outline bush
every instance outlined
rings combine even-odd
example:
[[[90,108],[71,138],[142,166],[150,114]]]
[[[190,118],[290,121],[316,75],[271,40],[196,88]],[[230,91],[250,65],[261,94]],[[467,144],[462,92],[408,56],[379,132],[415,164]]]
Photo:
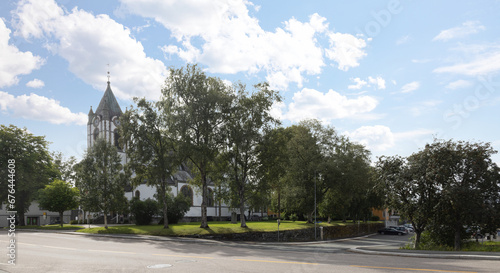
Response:
[[[134,218],[137,225],[149,225],[152,221],[154,215],[158,213],[158,204],[155,200],[149,199],[142,201],[138,198],[134,198],[131,202],[130,207],[131,212]]]
[[[184,216],[190,208],[191,201],[181,193],[174,198],[169,194],[166,195],[167,203],[167,216],[169,224],[174,224],[179,222]],[[164,219],[162,218],[158,224],[164,224]],[[162,208],[160,205],[160,213],[162,213]]]
[[[79,221],[77,220],[71,220],[70,223],[70,225],[75,225],[79,224]]]
[[[297,214],[294,213],[289,216],[290,220],[294,222],[298,220],[299,216],[298,218]]]
[[[380,217],[375,215],[370,217],[370,221],[380,221]]]

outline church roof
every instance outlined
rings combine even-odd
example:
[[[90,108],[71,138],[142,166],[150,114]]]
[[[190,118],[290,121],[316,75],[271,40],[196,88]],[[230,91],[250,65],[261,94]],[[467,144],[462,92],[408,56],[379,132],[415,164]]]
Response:
[[[110,87],[110,83],[108,80],[107,84],[107,88],[95,112],[95,116],[96,115],[102,116],[103,119],[109,119],[115,116],[119,116],[123,113]]]

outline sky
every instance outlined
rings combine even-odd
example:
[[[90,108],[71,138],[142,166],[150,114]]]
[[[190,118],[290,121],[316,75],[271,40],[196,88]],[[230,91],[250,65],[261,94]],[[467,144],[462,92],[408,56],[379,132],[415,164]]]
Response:
[[[437,138],[491,143],[496,150],[500,149],[500,16],[500,1],[418,1],[412,0],[331,1],[153,0],[59,0],[0,0],[0,123],[24,128],[36,135],[43,135],[50,143],[50,150],[81,159],[86,149],[86,127],[90,106],[96,109],[105,90],[108,70],[112,89],[123,111],[133,103],[132,97],[145,97],[150,100],[157,100],[169,69],[196,63],[210,76],[218,77],[229,83],[244,82],[250,91],[255,83],[267,82],[285,98],[273,106],[272,114],[288,126],[309,118],[315,118],[353,140],[364,145],[372,152],[373,160],[382,155],[409,156]],[[494,155],[493,160],[500,164],[500,155]]]

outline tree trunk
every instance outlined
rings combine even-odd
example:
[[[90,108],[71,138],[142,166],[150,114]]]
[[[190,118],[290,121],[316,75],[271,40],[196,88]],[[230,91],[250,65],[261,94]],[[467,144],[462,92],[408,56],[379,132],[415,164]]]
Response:
[[[315,212],[310,212],[308,215],[308,223],[314,223],[313,220],[313,213]]]
[[[461,241],[460,230],[459,228],[455,228],[455,234],[454,247],[455,251],[459,251],[461,248]]]
[[[164,223],[163,228],[165,229],[169,228],[168,217],[167,218],[168,213],[167,208],[168,210],[166,196],[165,197],[166,193],[164,190],[162,201],[163,205],[163,213]]]
[[[19,212],[18,215],[18,225],[21,226],[25,226],[24,213],[25,212]]]
[[[104,223],[105,227],[104,225],[105,229],[108,229],[107,222],[107,213],[104,213]]]
[[[245,217],[244,211],[245,213],[245,207],[243,194],[243,190],[240,190],[240,215],[241,227],[243,228],[247,228]]]
[[[207,200],[208,191],[207,180],[206,175],[202,174],[202,195],[201,214],[201,223],[200,228],[208,228],[207,215],[206,198]]]
[[[420,230],[415,229],[415,244],[414,248],[417,249],[419,249],[420,245],[420,243],[422,231]]]
[[[63,216],[64,210],[63,212],[59,212],[60,218],[60,226],[63,227]]]

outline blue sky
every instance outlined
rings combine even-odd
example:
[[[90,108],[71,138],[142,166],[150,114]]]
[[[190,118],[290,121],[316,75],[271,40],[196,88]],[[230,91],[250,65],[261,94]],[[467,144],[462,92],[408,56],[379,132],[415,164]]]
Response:
[[[395,154],[406,156],[421,149],[434,138],[491,142],[495,149],[500,149],[500,129],[497,121],[500,103],[500,1],[420,1],[398,0],[370,1],[320,1],[156,0],[78,1],[32,0],[18,1],[0,1],[0,123],[25,127],[35,135],[44,135],[51,143],[50,150],[81,158],[86,148],[86,123],[90,105],[95,110],[105,90],[108,68],[111,74],[111,86],[123,110],[132,103],[131,98],[135,96],[157,99],[169,67],[179,68],[187,63],[198,63],[209,75],[219,77],[228,82],[242,81],[249,86],[265,80],[286,99],[280,104],[275,104],[272,112],[287,126],[306,118],[317,118],[370,149],[374,157]],[[498,154],[493,160],[500,162]]]

